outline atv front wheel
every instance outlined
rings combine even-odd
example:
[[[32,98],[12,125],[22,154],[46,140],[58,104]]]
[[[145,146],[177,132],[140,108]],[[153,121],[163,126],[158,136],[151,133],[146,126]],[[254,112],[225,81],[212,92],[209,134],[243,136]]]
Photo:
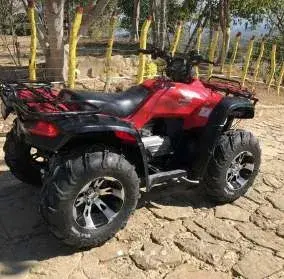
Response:
[[[49,173],[45,178],[41,201],[41,211],[44,218],[47,222],[51,231],[60,239],[67,244],[78,248],[99,246],[109,239],[114,236],[117,231],[125,226],[129,217],[136,207],[139,193],[139,180],[134,167],[123,156],[116,153],[105,151],[91,151],[80,154],[74,154],[66,158],[55,158]]]
[[[16,130],[16,126],[14,126],[7,135],[5,143],[3,148],[5,155],[5,161],[11,172],[14,176],[23,182],[29,184],[37,186],[42,186],[41,173],[41,169],[46,162],[41,161],[37,161],[38,158],[36,153],[32,154],[32,148],[24,142],[21,138],[17,137]]]
[[[229,131],[222,135],[215,148],[214,153],[208,167],[207,175],[205,179],[206,189],[209,196],[214,200],[220,202],[230,202],[235,200],[246,193],[247,191],[252,185],[259,170],[261,158],[261,152],[258,140],[249,132],[242,130],[237,130],[235,131]]]

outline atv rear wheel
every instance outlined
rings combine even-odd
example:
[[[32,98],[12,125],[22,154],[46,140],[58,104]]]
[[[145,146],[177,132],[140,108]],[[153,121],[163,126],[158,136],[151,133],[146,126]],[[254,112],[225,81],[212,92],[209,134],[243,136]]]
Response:
[[[261,152],[258,140],[249,132],[242,130],[238,130],[234,131],[229,131],[222,135],[215,148],[213,156],[209,164],[206,179],[206,189],[209,196],[214,200],[220,202],[230,202],[235,200],[246,193],[247,191],[252,185],[259,170],[261,158]]]
[[[49,174],[45,177],[41,200],[41,212],[51,231],[60,239],[67,244],[78,248],[99,246],[109,239],[114,236],[117,231],[125,226],[129,217],[136,207],[139,194],[139,180],[134,167],[123,156],[113,152],[92,150],[79,154],[74,154],[66,158],[55,158],[50,168]]]
[[[42,186],[41,173],[41,169],[46,162],[41,161],[37,161],[36,153],[32,154],[32,150],[31,146],[27,145],[21,138],[17,137],[16,130],[16,126],[14,126],[7,135],[5,143],[3,148],[5,155],[5,161],[11,172],[14,176],[23,182],[29,184],[37,186]]]

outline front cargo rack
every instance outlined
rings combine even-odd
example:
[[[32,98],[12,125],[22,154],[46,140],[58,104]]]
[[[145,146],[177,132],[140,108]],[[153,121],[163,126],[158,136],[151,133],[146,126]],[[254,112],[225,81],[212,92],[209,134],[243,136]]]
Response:
[[[224,93],[227,96],[231,95],[239,97],[243,97],[252,100],[255,105],[258,101],[258,98],[255,97],[255,94],[249,91],[248,88],[243,87],[239,81],[227,78],[215,76],[211,76],[208,80],[204,80],[202,81],[205,86],[210,89]]]

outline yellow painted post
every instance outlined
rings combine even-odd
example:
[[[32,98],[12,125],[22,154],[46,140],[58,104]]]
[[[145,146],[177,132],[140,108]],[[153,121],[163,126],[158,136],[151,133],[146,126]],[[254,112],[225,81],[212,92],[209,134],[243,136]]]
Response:
[[[277,46],[275,43],[272,45],[271,58],[271,71],[269,77],[267,81],[268,86],[268,90],[269,90],[272,84],[276,70],[276,54]]]
[[[254,82],[254,86],[255,88],[255,84],[256,84],[259,72],[259,70],[263,56],[265,48],[265,39],[263,38],[261,42],[260,50],[259,55],[256,62],[254,75],[253,84]]]
[[[238,50],[241,37],[241,32],[238,32],[236,36],[236,38],[234,44],[234,48],[230,63],[228,74],[228,78],[231,78],[233,66],[235,62]]]
[[[117,16],[114,14],[111,19],[110,21],[109,30],[109,36],[108,45],[106,53],[105,69],[106,73],[106,81],[104,89],[104,91],[107,91],[110,85],[111,77],[111,60],[113,47],[114,41],[115,28],[117,20]]]
[[[222,49],[221,60],[221,66],[220,70],[222,74],[224,71],[226,61],[228,46],[228,44],[230,40],[230,27],[227,27],[226,30],[226,36],[223,35]]]
[[[209,59],[210,61],[214,61],[215,53],[218,43],[219,35],[219,30],[215,30],[214,33],[210,46],[209,53]],[[209,64],[208,73],[208,77],[209,79],[212,75],[213,71],[213,65],[211,64]]]
[[[250,63],[253,50],[254,43],[255,37],[254,35],[250,40],[248,47],[247,54],[246,54],[244,67],[242,75],[242,86],[246,85],[245,84],[245,82],[247,75]]]
[[[277,84],[277,90],[278,96],[280,95],[280,91],[281,85],[283,81],[284,77],[284,62],[283,60],[282,65],[279,77]]]
[[[80,28],[82,20],[83,12],[83,8],[81,7],[76,8],[76,12],[73,24],[70,32],[69,47],[69,58],[68,79],[68,84],[69,88],[74,88],[75,86],[75,81],[76,73],[75,75],[76,69],[76,54],[78,39],[78,35]]]
[[[36,81],[36,60],[37,40],[37,33],[36,29],[35,12],[35,8],[34,1],[28,1],[28,17],[30,22],[31,28],[31,40],[30,51],[29,70],[29,77],[30,81]]]
[[[151,23],[151,17],[147,18],[149,19],[146,19],[142,27],[140,38],[140,49],[146,49],[147,45],[147,37],[148,31],[150,27]],[[139,56],[139,62],[137,79],[137,83],[139,84],[143,82],[144,78],[146,61],[146,57],[144,54],[140,53]]]
[[[202,28],[198,28],[197,33],[197,41],[196,50],[198,53],[198,54],[200,53],[201,43],[203,29]],[[197,66],[195,66],[195,76],[198,80],[199,76],[199,67]]]
[[[174,57],[180,41],[182,29],[182,23],[180,20],[177,25],[177,26],[174,38],[173,43],[171,47],[171,50],[170,50],[172,57]]]

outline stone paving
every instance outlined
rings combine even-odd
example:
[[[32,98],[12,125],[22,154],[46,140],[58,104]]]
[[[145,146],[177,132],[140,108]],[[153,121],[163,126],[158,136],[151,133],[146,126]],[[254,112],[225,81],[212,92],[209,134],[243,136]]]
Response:
[[[284,278],[284,115],[284,108],[263,108],[259,107],[255,121],[242,122],[244,127],[254,132],[260,139],[263,152],[261,171],[252,190],[243,197],[231,204],[217,206],[207,201],[201,186],[195,187],[183,184],[171,184],[166,187],[154,189],[151,193],[143,194],[138,207],[125,229],[103,246],[86,251],[75,251],[65,246],[49,233],[38,212],[38,200],[40,190],[19,182],[9,173],[2,158],[1,162],[0,189],[0,278],[53,279],[112,279],[116,278],[155,279],[161,278],[170,279],[192,278],[197,279],[219,279],[240,278],[257,279],[266,278],[275,279]]]

